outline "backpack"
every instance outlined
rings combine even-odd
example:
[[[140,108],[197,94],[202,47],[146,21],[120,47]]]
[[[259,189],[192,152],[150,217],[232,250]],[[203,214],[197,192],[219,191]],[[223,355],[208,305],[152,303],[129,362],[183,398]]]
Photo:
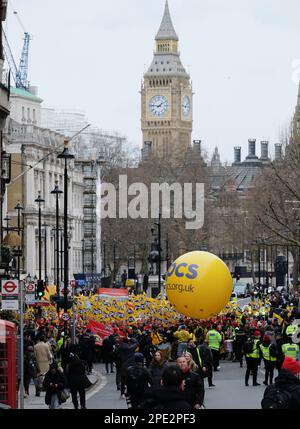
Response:
[[[291,403],[292,397],[291,393],[287,391],[283,391],[279,389],[276,385],[271,385],[266,388],[266,389],[264,393],[264,396],[261,402],[261,405],[262,409],[287,409],[289,408]]]
[[[253,353],[254,349],[254,340],[252,339],[247,339],[246,343],[244,345],[244,352],[245,354],[249,354]]]

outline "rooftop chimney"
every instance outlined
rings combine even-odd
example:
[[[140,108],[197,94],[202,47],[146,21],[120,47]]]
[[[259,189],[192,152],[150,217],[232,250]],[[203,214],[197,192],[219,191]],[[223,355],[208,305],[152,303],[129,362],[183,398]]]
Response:
[[[267,141],[261,141],[261,159],[269,159],[268,154],[268,148],[269,142]]]
[[[142,151],[142,159],[144,159],[148,158],[151,152],[152,146],[152,141],[144,141],[143,147],[141,153]]]
[[[237,163],[241,163],[241,148],[240,146],[236,146],[235,148],[234,146],[234,161],[235,165]]]
[[[201,140],[193,140],[193,149],[196,154],[201,155]]]
[[[275,143],[275,161],[278,161],[282,160],[282,145],[281,143],[277,143],[276,145]]]
[[[256,139],[249,139],[248,142],[249,151],[248,152],[248,157],[256,157]]]

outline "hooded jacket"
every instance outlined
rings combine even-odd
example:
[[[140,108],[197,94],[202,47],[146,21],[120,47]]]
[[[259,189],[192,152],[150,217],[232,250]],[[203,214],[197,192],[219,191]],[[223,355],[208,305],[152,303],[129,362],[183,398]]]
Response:
[[[293,409],[296,408],[300,409],[300,380],[288,370],[283,369],[279,371],[279,375],[275,378],[275,384],[279,389],[283,391],[287,391],[291,394],[292,398],[292,400],[289,408]]]

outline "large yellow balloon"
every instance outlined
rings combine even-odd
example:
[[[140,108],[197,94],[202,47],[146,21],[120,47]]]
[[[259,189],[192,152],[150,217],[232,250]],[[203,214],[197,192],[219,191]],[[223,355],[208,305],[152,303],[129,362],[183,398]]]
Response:
[[[230,299],[233,285],[231,273],[225,263],[218,257],[208,252],[198,251],[194,251],[180,256],[171,266],[168,271],[166,282],[166,292],[169,300],[176,310],[180,313],[186,316],[197,319],[204,319],[211,318],[222,310],[226,305]]]

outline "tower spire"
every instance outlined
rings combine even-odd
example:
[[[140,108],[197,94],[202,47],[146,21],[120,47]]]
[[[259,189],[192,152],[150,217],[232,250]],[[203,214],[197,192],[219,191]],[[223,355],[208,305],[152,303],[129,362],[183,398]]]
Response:
[[[177,41],[179,40],[174,28],[171,17],[169,9],[168,0],[166,0],[164,13],[162,21],[159,29],[155,39],[158,40],[173,40]]]

